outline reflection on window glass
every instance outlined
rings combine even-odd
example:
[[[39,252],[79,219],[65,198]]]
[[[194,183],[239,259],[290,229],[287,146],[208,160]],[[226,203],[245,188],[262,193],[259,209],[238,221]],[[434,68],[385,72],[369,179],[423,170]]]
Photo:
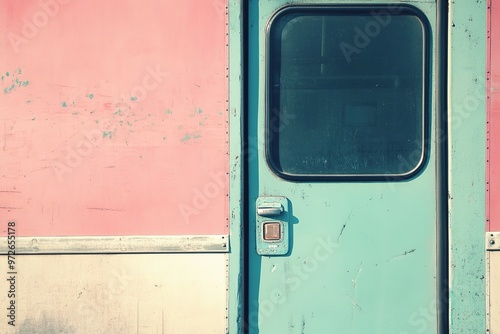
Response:
[[[274,19],[269,32],[268,123],[268,159],[277,173],[289,175],[402,175],[410,173],[423,163],[424,151],[424,71],[424,25],[418,17],[409,12],[391,13],[388,8],[377,11],[351,12],[317,10],[288,11]]]

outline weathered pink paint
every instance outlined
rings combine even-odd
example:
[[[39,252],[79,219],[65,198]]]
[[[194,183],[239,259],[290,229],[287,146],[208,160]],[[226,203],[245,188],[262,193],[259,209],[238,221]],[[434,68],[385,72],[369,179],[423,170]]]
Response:
[[[488,68],[490,80],[489,81],[488,115],[489,121],[489,161],[488,165],[489,187],[488,204],[489,218],[487,226],[487,230],[492,231],[500,231],[500,206],[496,204],[500,201],[500,7],[494,6],[490,4],[488,26],[490,30]]]
[[[4,235],[8,220],[15,220],[18,236],[151,235],[202,234],[228,234],[228,146],[226,5],[224,1],[206,1],[60,0],[2,0],[0,4],[0,71],[2,78],[0,96],[0,178],[0,229]]]

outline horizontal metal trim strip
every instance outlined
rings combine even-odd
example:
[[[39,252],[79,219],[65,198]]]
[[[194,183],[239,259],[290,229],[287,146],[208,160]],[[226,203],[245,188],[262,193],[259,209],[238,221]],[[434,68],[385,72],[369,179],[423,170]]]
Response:
[[[229,235],[176,235],[174,236],[100,236],[58,237],[15,237],[15,244],[9,243],[16,255],[27,254],[81,254],[104,253],[223,253],[229,251],[228,243],[229,239]],[[6,236],[0,238],[0,254],[7,255],[9,250],[9,246]]]
[[[485,243],[487,252],[488,251],[500,251],[500,232],[486,232],[486,239]]]

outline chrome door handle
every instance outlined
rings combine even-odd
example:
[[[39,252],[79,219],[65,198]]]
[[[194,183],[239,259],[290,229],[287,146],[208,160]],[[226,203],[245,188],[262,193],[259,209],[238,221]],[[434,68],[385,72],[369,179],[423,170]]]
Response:
[[[257,210],[257,214],[261,216],[278,216],[282,214],[283,212],[283,206],[279,203],[266,203],[259,206],[258,206]]]

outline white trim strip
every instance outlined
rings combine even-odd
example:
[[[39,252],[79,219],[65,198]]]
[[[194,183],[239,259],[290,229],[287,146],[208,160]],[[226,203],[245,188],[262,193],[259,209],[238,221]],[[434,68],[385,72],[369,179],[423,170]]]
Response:
[[[178,236],[99,236],[77,237],[16,237],[15,242],[15,254],[77,254],[100,253],[225,253],[229,251],[229,235],[180,235]],[[0,254],[7,254],[9,250],[6,242],[0,242]]]

